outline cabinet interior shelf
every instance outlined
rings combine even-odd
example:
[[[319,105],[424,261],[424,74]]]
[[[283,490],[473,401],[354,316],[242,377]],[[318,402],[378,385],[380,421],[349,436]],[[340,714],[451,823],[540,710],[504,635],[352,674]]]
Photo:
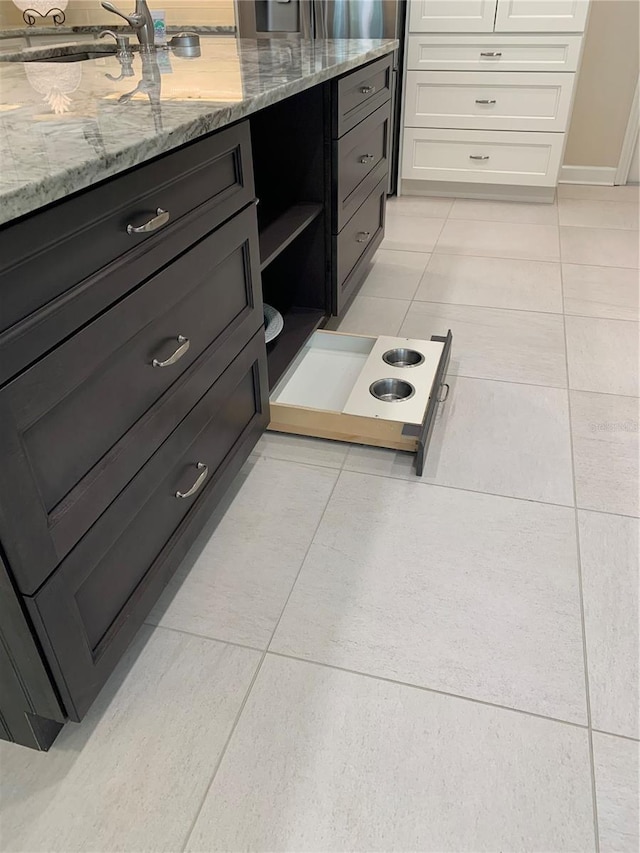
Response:
[[[322,205],[318,203],[300,203],[287,208],[279,217],[274,220],[261,231],[259,237],[261,263],[260,267],[262,271],[308,227],[321,213],[323,209]]]

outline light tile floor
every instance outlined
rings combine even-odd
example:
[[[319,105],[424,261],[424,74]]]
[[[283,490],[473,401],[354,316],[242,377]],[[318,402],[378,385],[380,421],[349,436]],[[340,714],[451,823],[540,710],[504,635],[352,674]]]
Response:
[[[151,851],[384,851],[428,853],[638,851],[638,536],[638,246],[636,189],[562,186],[554,206],[442,199],[398,199],[390,203],[387,236],[370,277],[340,326],[345,331],[425,337],[453,329],[450,397],[439,416],[425,473],[419,481],[407,454],[273,434],[265,434],[225,501],[81,726],[68,725],[47,756],[1,744],[2,803],[0,845],[2,851]]]

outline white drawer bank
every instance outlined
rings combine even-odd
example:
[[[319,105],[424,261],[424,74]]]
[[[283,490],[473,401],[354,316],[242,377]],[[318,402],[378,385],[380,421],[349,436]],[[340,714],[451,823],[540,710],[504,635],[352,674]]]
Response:
[[[407,38],[400,176],[402,194],[437,195],[541,201],[553,201],[566,141],[588,9],[588,0],[410,0],[408,7],[409,32]]]

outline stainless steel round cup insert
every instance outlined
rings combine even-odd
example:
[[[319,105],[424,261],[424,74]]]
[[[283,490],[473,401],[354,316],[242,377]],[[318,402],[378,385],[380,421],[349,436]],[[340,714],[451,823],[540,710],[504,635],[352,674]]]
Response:
[[[400,402],[410,399],[415,393],[415,388],[409,383],[403,380],[395,378],[386,378],[378,380],[371,384],[370,389],[370,393],[376,398],[385,402]]]
[[[415,367],[423,363],[425,359],[423,355],[418,351],[406,348],[394,348],[384,353],[382,357],[384,362],[395,367]]]

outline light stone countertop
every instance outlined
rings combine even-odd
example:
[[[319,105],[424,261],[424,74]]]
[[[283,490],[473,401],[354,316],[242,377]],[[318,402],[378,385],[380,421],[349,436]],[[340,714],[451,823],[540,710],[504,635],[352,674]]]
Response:
[[[0,62],[0,223],[6,223],[243,118],[263,108],[393,51],[399,44],[393,40],[252,40],[209,36],[201,37],[201,57],[182,59],[169,50],[156,53],[157,64],[147,62],[144,77],[141,56],[134,54],[133,76],[117,79],[123,69],[114,55],[81,62]],[[131,93],[142,80],[145,90]]]

